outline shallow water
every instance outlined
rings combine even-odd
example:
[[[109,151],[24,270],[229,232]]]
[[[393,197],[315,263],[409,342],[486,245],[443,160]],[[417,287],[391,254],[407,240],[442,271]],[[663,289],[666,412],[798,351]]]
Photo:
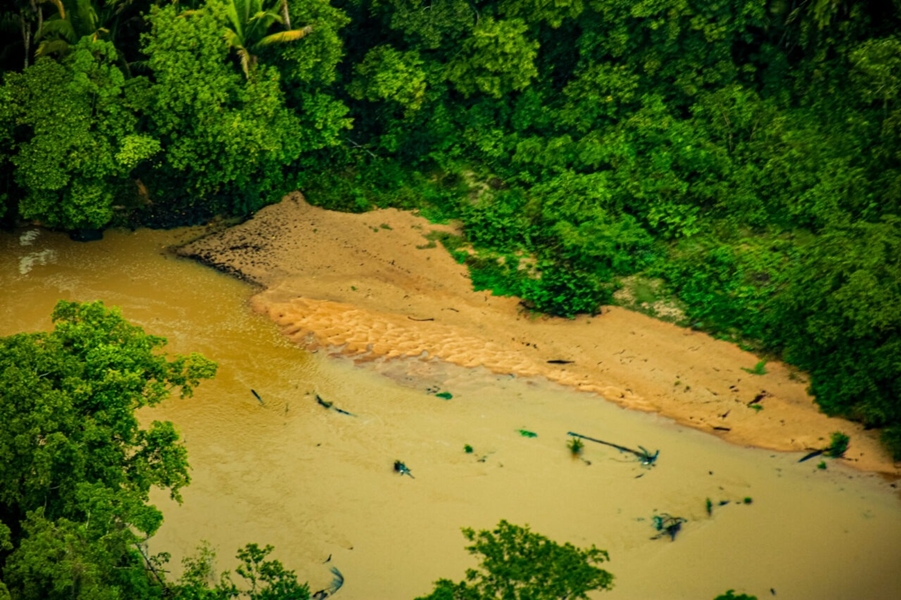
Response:
[[[729,588],[766,597],[809,599],[901,599],[901,500],[889,483],[830,462],[826,471],[816,469],[816,460],[797,465],[798,456],[735,447],[697,431],[682,428],[656,416],[625,411],[599,398],[550,385],[418,361],[357,364],[290,346],[271,323],[249,311],[250,286],[163,253],[165,247],[194,235],[190,232],[108,232],[103,242],[77,244],[60,235],[25,230],[0,236],[0,335],[49,328],[49,315],[57,299],[103,300],[149,332],[167,337],[172,352],[200,352],[220,363],[217,380],[203,383],[193,399],[169,401],[145,417],[173,419],[189,447],[193,481],[180,507],[161,494],[153,495],[167,517],[152,550],[172,552],[174,566],[204,538],[218,549],[222,569],[239,546],[251,541],[276,545],[276,555],[315,590],[328,585],[330,564],[339,567],[347,580],[339,599],[408,599],[427,593],[437,577],[460,579],[470,560],[459,527],[487,528],[506,518],[555,539],[609,550],[616,588],[597,597],[616,599],[712,598]],[[583,460],[571,458],[565,446],[568,430],[634,447],[640,444],[662,452],[655,468],[642,468],[632,456],[587,441]],[[676,541],[650,540],[654,513],[666,512],[689,519]],[[315,404],[315,392],[356,416],[345,416]],[[396,458],[410,466],[415,479],[395,475],[390,467]],[[433,386],[454,393],[448,402],[426,392]],[[729,502],[706,515],[705,500]],[[537,432],[536,439],[519,436],[520,428]],[[263,407],[249,391],[252,387],[264,399]]]

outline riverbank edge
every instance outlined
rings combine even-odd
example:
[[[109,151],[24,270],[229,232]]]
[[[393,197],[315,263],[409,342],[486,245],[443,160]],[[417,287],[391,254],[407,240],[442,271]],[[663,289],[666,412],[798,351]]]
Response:
[[[768,363],[770,374],[751,385],[779,390],[754,392],[754,399],[762,393],[765,402],[733,398],[725,403],[713,400],[722,392],[707,386],[708,398],[685,398],[690,388],[648,391],[643,372],[630,375],[627,368],[608,378],[571,368],[549,368],[569,346],[569,342],[587,332],[593,318],[555,319],[525,314],[515,299],[495,298],[484,292],[473,292],[466,273],[466,289],[444,289],[443,285],[428,286],[430,278],[419,271],[441,264],[436,281],[466,270],[440,248],[432,265],[403,263],[404,278],[382,267],[395,266],[411,245],[423,251],[424,232],[438,227],[411,213],[391,209],[359,214],[330,212],[308,205],[300,194],[294,194],[235,227],[218,228],[174,249],[174,253],[256,286],[257,292],[251,302],[253,309],[270,317],[292,341],[308,348],[318,347],[359,360],[429,357],[466,367],[481,365],[494,372],[519,376],[538,376],[578,391],[592,392],[623,407],[657,413],[680,424],[712,434],[734,444],[784,452],[802,452],[825,446],[831,431],[843,431],[852,437],[851,450],[842,462],[862,471],[878,473],[892,480],[901,478],[901,470],[879,443],[876,434],[851,421],[823,416],[795,370],[779,363]],[[500,341],[483,322],[472,327],[446,312],[438,322],[418,305],[399,303],[397,289],[378,289],[374,282],[414,294],[437,296],[461,302],[448,310],[458,313],[475,305],[482,311],[536,333],[536,323],[564,335],[548,352],[540,352],[545,361],[525,360],[521,348],[492,349],[498,360],[455,354],[429,341],[454,337],[474,355],[479,344],[487,347]],[[618,307],[604,307],[600,320],[615,314],[631,335],[662,334],[678,339],[673,351],[682,354],[695,350],[691,344],[702,340],[719,359],[725,343],[737,371],[753,356],[730,344]],[[336,237],[317,253],[312,246],[319,231]],[[347,290],[356,291],[361,280],[371,285],[363,302]],[[790,421],[817,423],[810,427],[790,427],[780,436],[778,423],[784,427]],[[364,256],[359,268],[344,273],[342,263],[354,264]],[[394,330],[394,339],[380,339],[379,330]],[[368,230],[373,230],[383,239],[366,239]],[[764,404],[765,410],[753,409],[754,404]],[[328,278],[320,272],[331,267]],[[648,351],[645,363],[655,354]]]

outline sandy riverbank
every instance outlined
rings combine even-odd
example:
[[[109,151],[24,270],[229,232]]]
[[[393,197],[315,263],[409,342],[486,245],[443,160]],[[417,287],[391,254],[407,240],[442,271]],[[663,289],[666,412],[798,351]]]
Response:
[[[269,315],[291,339],[306,347],[320,347],[365,359],[404,357],[442,360],[461,366],[482,365],[498,373],[541,377],[587,392],[593,392],[624,407],[656,412],[734,443],[784,451],[799,451],[824,446],[832,431],[843,431],[852,437],[845,461],[860,469],[901,477],[901,469],[878,444],[877,435],[852,422],[823,416],[807,392],[805,378],[784,365],[769,362],[766,375],[752,375],[741,369],[753,367],[759,359],[731,344],[617,307],[604,308],[601,315],[571,320],[533,316],[523,311],[515,299],[494,297],[487,292],[473,292],[466,267],[455,262],[442,247],[430,245],[424,236],[432,230],[452,230],[406,212],[390,209],[361,214],[334,213],[308,205],[298,193],[264,209],[248,222],[189,244],[179,252],[263,286],[253,300],[254,309]],[[761,411],[747,405],[762,394]]]

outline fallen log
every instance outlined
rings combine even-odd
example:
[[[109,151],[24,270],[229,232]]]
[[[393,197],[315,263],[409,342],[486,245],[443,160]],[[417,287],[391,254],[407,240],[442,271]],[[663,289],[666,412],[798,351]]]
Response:
[[[825,453],[829,448],[825,448],[823,449],[815,450],[810,452],[799,460],[798,462],[801,463],[821,455]]]
[[[354,414],[347,411],[334,406],[334,403],[325,400],[317,394],[315,396],[317,403],[327,409],[331,409],[341,414],[351,416],[355,416]]]
[[[251,391],[254,396],[259,402],[261,405],[265,406],[264,402],[258,393],[253,389],[251,389]]]
[[[609,446],[621,451],[633,454],[645,465],[653,465],[656,461],[659,455],[659,449],[652,454],[644,446],[639,446],[640,450],[636,450],[613,443],[583,435],[575,432],[568,432],[568,435]]]
[[[655,529],[660,533],[650,539],[655,540],[666,535],[670,536],[673,542],[677,534],[681,529],[683,523],[688,521],[681,517],[675,517],[666,513],[653,516],[653,522]]]

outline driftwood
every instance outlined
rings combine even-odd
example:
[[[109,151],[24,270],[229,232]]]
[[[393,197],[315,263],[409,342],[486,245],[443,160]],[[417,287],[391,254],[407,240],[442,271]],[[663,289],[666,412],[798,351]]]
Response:
[[[344,410],[337,407],[331,402],[326,401],[317,394],[315,396],[317,403],[327,409],[331,409],[341,414],[352,416],[356,416],[349,412]]]
[[[670,536],[673,542],[678,532],[681,530],[682,524],[686,522],[686,519],[679,517],[674,517],[666,513],[662,513],[653,517],[654,528],[660,533],[650,539],[655,540],[666,535]]]
[[[344,578],[340,571],[334,566],[330,569],[333,575],[333,580],[329,587],[314,593],[310,596],[311,600],[324,600],[334,595],[344,584]]]
[[[840,432],[833,433],[831,444],[824,448],[810,451],[808,454],[801,458],[798,462],[804,462],[810,459],[823,454],[833,458],[843,458],[848,446],[849,440],[848,436]]]
[[[562,365],[571,364],[572,364],[576,361],[568,360],[558,359],[555,359],[546,361],[549,364]]]
[[[746,406],[752,406],[759,403],[764,399],[770,395],[767,391],[763,390],[752,399]]]
[[[823,449],[815,450],[810,452],[799,460],[798,462],[801,463],[821,455],[825,453],[830,448],[825,448]]]
[[[264,402],[258,393],[253,389],[251,389],[251,391],[254,396],[259,402],[261,405],[265,406]]]
[[[642,464],[647,465],[653,465],[656,461],[659,455],[659,449],[652,454],[644,446],[639,446],[640,450],[636,450],[613,443],[572,432],[568,432],[568,435],[612,447],[620,451],[633,454],[638,457]]]
[[[400,460],[395,460],[393,470],[401,475],[407,475],[412,478],[415,479],[408,467]]]

